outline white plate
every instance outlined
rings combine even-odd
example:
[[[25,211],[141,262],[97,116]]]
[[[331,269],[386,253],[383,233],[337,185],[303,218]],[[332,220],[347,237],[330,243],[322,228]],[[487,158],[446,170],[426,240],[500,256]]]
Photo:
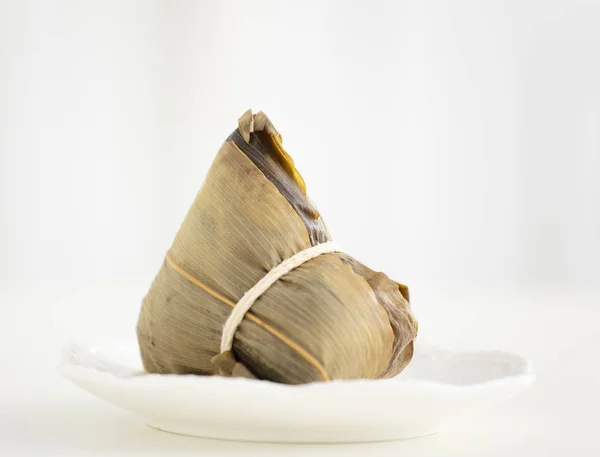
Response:
[[[276,442],[367,442],[410,438],[436,433],[444,423],[466,409],[485,406],[505,400],[525,390],[535,380],[529,362],[517,355],[496,351],[485,351],[469,353],[454,353],[417,343],[413,360],[406,370],[394,379],[341,381],[293,386],[246,379],[187,375],[159,375],[143,373],[137,345],[112,345],[97,347],[72,345],[65,349],[60,366],[62,375],[80,387],[118,406],[138,414],[153,428],[180,434],[219,439]]]

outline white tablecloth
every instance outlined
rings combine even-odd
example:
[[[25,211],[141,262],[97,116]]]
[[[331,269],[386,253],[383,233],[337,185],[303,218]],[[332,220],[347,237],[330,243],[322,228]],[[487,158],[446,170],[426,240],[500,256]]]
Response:
[[[4,314],[0,323],[0,455],[82,456],[87,455],[244,455],[437,456],[476,457],[600,455],[600,444],[596,436],[600,406],[600,374],[598,352],[600,348],[600,293],[554,291],[534,292],[501,291],[425,294],[413,291],[413,307],[420,320],[420,337],[452,349],[498,348],[518,352],[532,359],[538,378],[533,387],[523,395],[504,405],[483,411],[472,412],[453,421],[438,435],[408,441],[354,445],[282,445],[224,442],[171,435],[147,427],[138,418],[86,393],[59,377],[56,368],[61,349],[67,342],[121,339],[132,332],[146,284],[77,287],[69,292],[56,284],[3,284],[0,300]]]

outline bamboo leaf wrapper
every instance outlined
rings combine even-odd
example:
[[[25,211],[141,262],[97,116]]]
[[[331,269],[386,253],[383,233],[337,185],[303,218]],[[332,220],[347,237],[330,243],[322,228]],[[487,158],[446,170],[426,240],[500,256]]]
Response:
[[[235,332],[232,351],[219,353],[223,327],[233,308],[245,293],[281,262],[313,246],[332,240],[320,214],[307,196],[305,183],[289,155],[283,148],[280,135],[262,112],[253,115],[249,110],[239,119],[238,126],[221,147],[142,304],[137,331],[143,363],[147,372],[254,377],[282,383],[294,384],[341,379],[390,377],[400,372],[411,360],[417,324],[409,305],[408,288],[368,268],[345,253],[326,253],[309,260],[281,277],[255,301]]]

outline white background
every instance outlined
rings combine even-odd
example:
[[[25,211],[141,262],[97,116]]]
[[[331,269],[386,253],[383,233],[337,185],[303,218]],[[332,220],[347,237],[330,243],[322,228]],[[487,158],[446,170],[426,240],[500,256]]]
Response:
[[[580,431],[586,415],[579,409],[542,412],[543,406],[577,387],[551,377],[564,374],[565,363],[586,380],[591,398],[582,393],[581,403],[597,402],[598,373],[585,367],[586,352],[600,344],[593,322],[600,319],[600,2],[579,0],[374,2],[28,1],[0,0],[0,259],[1,360],[6,369],[4,410],[23,415],[22,434],[12,432],[13,444],[45,439],[35,431],[40,422],[18,409],[25,402],[35,414],[42,397],[60,410],[74,390],[46,374],[55,367],[60,346],[71,338],[132,332],[140,301],[220,145],[245,109],[264,110],[276,124],[334,237],[354,256],[409,286],[422,332],[455,344],[499,346],[525,353],[539,363],[540,387],[522,400],[529,414],[557,417],[575,414]],[[539,428],[540,444],[563,426],[553,421],[549,429]],[[478,454],[516,448],[494,444],[475,449]],[[136,450],[135,445],[117,441],[110,450]],[[524,418],[505,411],[507,426]],[[83,407],[76,416],[91,414]]]

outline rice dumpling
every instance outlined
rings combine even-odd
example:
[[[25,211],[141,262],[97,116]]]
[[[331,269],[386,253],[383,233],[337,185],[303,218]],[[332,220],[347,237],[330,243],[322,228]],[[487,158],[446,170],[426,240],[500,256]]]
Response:
[[[137,334],[144,367],[147,372],[248,377],[288,384],[297,384],[338,379],[383,378],[396,375],[410,362],[418,325],[410,309],[408,289],[380,272],[376,272],[339,250],[314,204],[307,195],[305,182],[282,145],[282,138],[265,114],[248,111],[238,121],[238,126],[222,145],[143,302],[137,327]]]

